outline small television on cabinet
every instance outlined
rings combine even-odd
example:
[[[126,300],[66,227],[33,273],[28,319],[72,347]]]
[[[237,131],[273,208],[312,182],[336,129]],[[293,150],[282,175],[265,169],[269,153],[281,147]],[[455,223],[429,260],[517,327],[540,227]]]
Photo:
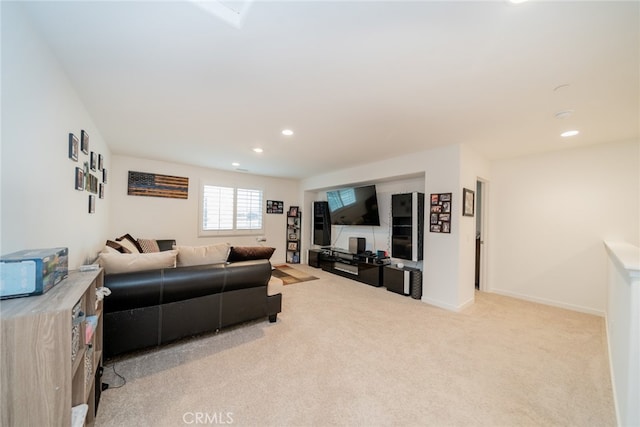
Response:
[[[327,191],[327,198],[330,215],[331,223],[335,225],[355,225],[380,226],[376,189],[375,185],[368,185],[359,187],[351,187]]]

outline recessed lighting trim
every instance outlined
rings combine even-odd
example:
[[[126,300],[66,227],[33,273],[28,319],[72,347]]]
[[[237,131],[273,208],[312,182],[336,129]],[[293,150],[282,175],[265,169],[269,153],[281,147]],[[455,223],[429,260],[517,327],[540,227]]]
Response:
[[[233,161],[232,166],[236,167],[240,166],[240,163],[236,162],[234,162]]]
[[[566,131],[561,134],[561,137],[571,137],[579,134],[579,131],[577,130],[568,130],[570,131]]]
[[[263,149],[261,148],[257,148],[259,147],[255,148],[252,150],[256,153],[262,153],[263,151]]]
[[[282,134],[286,136],[291,136],[295,133],[290,129],[284,129],[283,131],[282,129]]]

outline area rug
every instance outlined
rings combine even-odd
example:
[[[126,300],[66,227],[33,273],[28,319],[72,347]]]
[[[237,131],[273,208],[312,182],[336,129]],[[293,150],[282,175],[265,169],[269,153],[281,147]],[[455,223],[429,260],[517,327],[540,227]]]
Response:
[[[304,282],[313,280],[317,280],[318,278],[310,275],[302,271],[296,269],[286,264],[276,265],[272,271],[272,276],[282,280],[284,285],[288,285],[296,283]]]

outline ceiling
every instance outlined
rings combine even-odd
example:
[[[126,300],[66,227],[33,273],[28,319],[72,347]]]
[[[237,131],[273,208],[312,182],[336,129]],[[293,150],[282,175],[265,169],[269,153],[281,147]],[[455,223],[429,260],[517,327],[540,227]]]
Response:
[[[58,58],[112,153],[264,175],[301,178],[448,144],[466,143],[491,160],[570,147],[639,138],[639,39],[640,2],[628,2],[468,2],[401,1],[207,2],[204,6],[186,1],[116,1],[25,2],[24,6],[40,34]],[[579,129],[579,136],[560,138],[561,131]],[[573,110],[567,118],[555,118],[557,112]],[[293,137],[280,134],[285,127],[294,130]],[[255,146],[265,152],[253,153]]]

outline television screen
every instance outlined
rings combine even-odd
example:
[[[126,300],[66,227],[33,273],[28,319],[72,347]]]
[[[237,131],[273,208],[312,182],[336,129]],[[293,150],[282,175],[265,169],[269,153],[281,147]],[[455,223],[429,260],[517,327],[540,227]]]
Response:
[[[335,225],[361,225],[380,226],[376,189],[375,185],[359,187],[352,187],[329,191],[327,191],[327,199],[330,213],[331,223]]]

